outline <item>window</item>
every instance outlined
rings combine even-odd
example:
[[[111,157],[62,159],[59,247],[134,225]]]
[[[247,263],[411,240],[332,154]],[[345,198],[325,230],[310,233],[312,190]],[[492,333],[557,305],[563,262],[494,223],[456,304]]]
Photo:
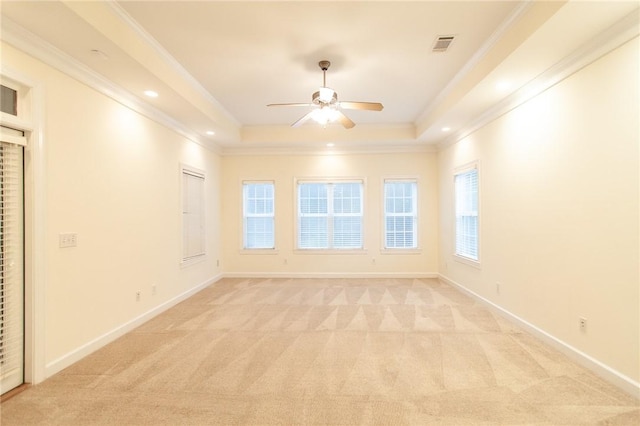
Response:
[[[274,236],[274,184],[270,182],[245,182],[243,185],[243,249],[275,249]]]
[[[2,117],[3,125],[8,125],[11,123],[17,124],[14,119],[30,120],[31,116],[31,97],[32,91],[30,87],[25,86],[17,81],[7,77],[6,75],[2,75],[0,87],[0,114]],[[22,129],[21,124],[16,127]]]
[[[0,111],[14,116],[18,116],[18,110],[17,106],[18,100],[18,91],[11,88],[0,84]]]
[[[204,188],[205,176],[203,172],[198,170],[181,166],[182,180],[182,208],[183,230],[183,247],[182,260],[184,262],[196,259],[205,255],[205,213]]]
[[[474,165],[473,167],[455,174],[455,255],[475,261],[479,261],[479,234],[478,183],[478,168]]]
[[[363,217],[363,184],[361,180],[344,182],[298,182],[298,249],[363,249],[362,229]]]
[[[386,180],[384,184],[384,215],[385,237],[384,247],[388,249],[417,249],[417,182],[414,180]]]

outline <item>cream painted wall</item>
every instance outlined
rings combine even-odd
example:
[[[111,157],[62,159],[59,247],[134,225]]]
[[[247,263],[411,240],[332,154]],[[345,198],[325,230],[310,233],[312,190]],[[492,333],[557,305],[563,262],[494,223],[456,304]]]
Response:
[[[68,360],[72,361],[78,351],[140,317],[187,292],[211,281],[221,273],[215,262],[221,258],[219,238],[221,165],[219,156],[69,77],[7,45],[2,44],[2,64],[26,76],[43,88],[45,171],[45,204],[36,207],[43,212],[46,232],[44,246],[36,248],[44,251],[46,273],[44,287],[35,291],[44,291],[44,346],[46,367],[49,375]],[[186,267],[180,266],[182,237],[180,162],[204,170],[206,174],[207,258],[202,262]],[[58,248],[58,234],[68,232],[78,233],[78,247]],[[141,301],[136,301],[136,291],[141,291]]]
[[[326,154],[316,155],[223,156],[223,172],[225,184],[223,195],[223,229],[225,273],[243,275],[289,275],[303,274],[319,276],[339,275],[400,276],[416,276],[437,273],[437,157],[435,153],[367,154]],[[364,228],[365,250],[354,254],[328,254],[315,252],[311,254],[295,250],[296,199],[295,179],[311,177],[356,177],[365,179],[365,203]],[[389,177],[414,177],[418,179],[419,202],[419,252],[408,254],[390,254],[382,252],[382,181]],[[275,204],[276,249],[274,253],[268,254],[242,250],[242,184],[243,180],[271,180],[275,182]]]
[[[640,381],[639,176],[639,131],[638,42],[636,38],[464,139],[439,153],[440,209],[440,269],[443,275],[636,382]],[[481,269],[461,263],[453,259],[453,193],[452,176],[454,168],[475,160],[480,162],[481,237]],[[578,328],[579,316],[588,319],[586,332]]]
[[[440,273],[629,378],[639,382],[639,232],[638,43],[636,39],[440,153],[235,156],[220,157],[4,43],[2,47],[2,67],[8,67],[38,83],[44,92],[45,202],[39,206],[44,215],[45,243],[37,249],[44,251],[45,267],[44,291],[44,359],[50,373],[103,337],[223,274],[218,259],[228,275],[321,275],[416,276]],[[295,195],[294,178],[323,177],[365,177],[365,252],[351,255],[303,254],[294,250]],[[452,259],[452,169],[476,159],[480,161],[482,201],[481,270]],[[382,253],[382,179],[403,176],[419,178],[420,253],[400,255]],[[207,171],[208,256],[205,261],[182,269],[179,265],[181,241],[180,194],[180,162]],[[274,180],[276,184],[276,250],[274,254],[245,254],[241,249],[241,184],[243,180]],[[58,233],[78,232],[79,246],[67,249],[58,248]],[[588,330],[581,333],[576,325],[579,315],[588,318]],[[142,301],[135,302],[135,291],[142,291]]]

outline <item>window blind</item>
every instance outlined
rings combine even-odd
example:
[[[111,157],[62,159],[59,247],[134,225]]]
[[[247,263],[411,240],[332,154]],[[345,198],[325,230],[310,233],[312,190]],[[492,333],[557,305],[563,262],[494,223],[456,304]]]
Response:
[[[389,180],[384,183],[385,223],[385,248],[397,248],[410,249],[417,248],[417,182],[413,180]]]
[[[182,183],[183,207],[182,211],[183,223],[183,261],[189,260],[205,254],[205,230],[204,185],[205,179],[204,174],[183,168],[182,173]]]
[[[478,168],[474,168],[455,175],[455,253],[460,256],[475,260],[479,260],[478,209]]]
[[[271,249],[275,248],[274,228],[274,184],[266,182],[248,182],[243,184],[243,245],[245,249]]]
[[[24,292],[23,265],[24,254],[23,245],[24,220],[23,215],[23,146],[1,141],[0,146],[0,393],[3,393],[23,383],[24,326],[23,309]]]
[[[362,184],[358,183],[337,183],[332,185],[333,217],[333,248],[342,249],[357,249],[362,248]]]
[[[362,236],[362,219],[363,215],[362,182],[300,182],[298,186],[298,249],[358,249],[363,247]]]
[[[15,145],[26,146],[27,140],[25,136],[23,131],[17,130],[4,126],[0,126],[0,140],[5,143]]]
[[[329,217],[328,202],[328,185],[323,183],[301,183],[298,187],[298,247],[305,249],[321,249],[329,247],[329,230],[328,221]]]

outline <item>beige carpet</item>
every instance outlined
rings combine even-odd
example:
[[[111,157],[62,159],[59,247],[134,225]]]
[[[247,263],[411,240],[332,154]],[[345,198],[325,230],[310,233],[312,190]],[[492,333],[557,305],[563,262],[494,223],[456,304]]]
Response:
[[[613,387],[451,287],[436,280],[330,279],[224,279],[48,380],[2,403],[0,417],[1,425],[118,425],[293,424],[484,425],[640,424],[639,402]]]

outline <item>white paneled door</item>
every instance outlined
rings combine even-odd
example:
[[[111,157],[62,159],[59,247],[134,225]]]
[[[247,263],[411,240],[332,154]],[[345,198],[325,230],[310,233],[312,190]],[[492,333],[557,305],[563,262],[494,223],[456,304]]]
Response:
[[[0,144],[0,395],[22,384],[24,379],[24,213],[23,146],[12,142],[20,139],[21,134],[11,138],[11,130],[3,127]]]

